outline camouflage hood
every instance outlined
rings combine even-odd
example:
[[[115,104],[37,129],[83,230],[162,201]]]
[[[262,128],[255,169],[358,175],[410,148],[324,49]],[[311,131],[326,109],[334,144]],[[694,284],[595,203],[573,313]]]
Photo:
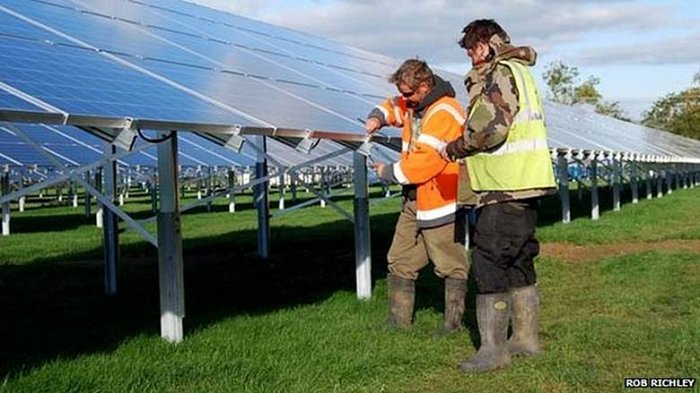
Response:
[[[520,62],[527,66],[533,66],[536,62],[537,54],[533,47],[526,46],[516,47],[503,41],[498,35],[493,35],[489,41],[489,45],[493,51],[494,55],[490,60],[474,67],[468,72],[465,78],[465,86],[469,95],[470,106],[483,90],[488,76],[496,67],[500,61],[508,60],[512,60]]]

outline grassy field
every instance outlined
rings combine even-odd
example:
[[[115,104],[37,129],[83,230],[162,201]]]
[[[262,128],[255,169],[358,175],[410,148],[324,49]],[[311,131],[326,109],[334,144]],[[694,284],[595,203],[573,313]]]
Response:
[[[263,261],[256,258],[256,212],[250,209],[250,197],[239,198],[239,213],[229,214],[223,201],[206,214],[204,207],[183,216],[186,297],[185,342],[173,346],[160,340],[156,250],[130,230],[120,234],[122,259],[118,298],[108,299],[102,295],[101,232],[79,207],[46,206],[12,214],[13,235],[0,239],[0,392],[583,392],[622,391],[624,377],[700,377],[700,189],[690,189],[632,206],[626,194],[621,212],[604,211],[597,222],[586,218],[588,207],[573,196],[574,221],[561,225],[555,197],[544,202],[538,231],[544,246],[538,269],[543,308],[540,327],[546,352],[536,359],[518,359],[506,370],[480,375],[462,375],[456,369],[456,364],[474,353],[478,335],[473,310],[474,294],[470,292],[466,331],[436,340],[432,334],[442,318],[442,285],[428,267],[418,281],[416,326],[406,332],[384,329],[386,310],[385,258],[400,202],[396,199],[372,205],[373,298],[367,302],[355,299],[353,227],[333,210],[316,206],[273,219],[271,259]],[[150,204],[145,199],[140,203],[131,201],[124,207],[138,217],[146,217]],[[349,196],[338,199],[341,206],[353,206]],[[605,193],[600,203],[611,206]]]

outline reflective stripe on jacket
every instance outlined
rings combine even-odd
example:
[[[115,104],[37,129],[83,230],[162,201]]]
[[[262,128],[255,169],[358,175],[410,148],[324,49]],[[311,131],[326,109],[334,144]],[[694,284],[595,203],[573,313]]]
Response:
[[[507,66],[513,73],[518,93],[518,103],[519,109],[514,118],[506,139],[504,143],[488,151],[480,152],[467,157],[467,166],[473,189],[479,192],[490,191],[515,191],[533,189],[551,188],[556,187],[547,140],[547,132],[544,122],[541,102],[536,89],[536,85],[530,71],[521,63],[514,61],[501,61],[500,63]],[[471,109],[473,113],[479,102]]]
[[[447,163],[438,152],[449,142],[462,135],[465,121],[463,109],[454,97],[442,96],[424,110],[422,117],[415,117],[412,110],[395,105],[397,99],[390,99],[381,104],[388,125],[403,125],[402,142],[403,147],[400,160],[387,168],[386,177],[402,185],[412,184],[416,185],[417,224],[418,228],[429,228],[453,222],[455,217],[459,163]]]

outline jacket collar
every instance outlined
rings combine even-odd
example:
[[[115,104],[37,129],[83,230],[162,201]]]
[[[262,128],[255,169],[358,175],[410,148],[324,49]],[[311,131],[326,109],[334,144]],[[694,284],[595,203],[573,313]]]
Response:
[[[437,101],[443,97],[455,97],[456,95],[455,91],[449,82],[444,80],[435,74],[434,79],[434,86],[425,98],[416,106],[414,111],[418,116],[422,116],[424,111],[433,104]]]

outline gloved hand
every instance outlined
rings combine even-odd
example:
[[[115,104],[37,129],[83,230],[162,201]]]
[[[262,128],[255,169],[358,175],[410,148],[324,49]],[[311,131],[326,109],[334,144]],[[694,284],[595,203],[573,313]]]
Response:
[[[371,135],[372,134],[376,132],[381,128],[381,124],[380,120],[375,117],[370,117],[365,121],[365,125],[364,127],[366,132]]]

